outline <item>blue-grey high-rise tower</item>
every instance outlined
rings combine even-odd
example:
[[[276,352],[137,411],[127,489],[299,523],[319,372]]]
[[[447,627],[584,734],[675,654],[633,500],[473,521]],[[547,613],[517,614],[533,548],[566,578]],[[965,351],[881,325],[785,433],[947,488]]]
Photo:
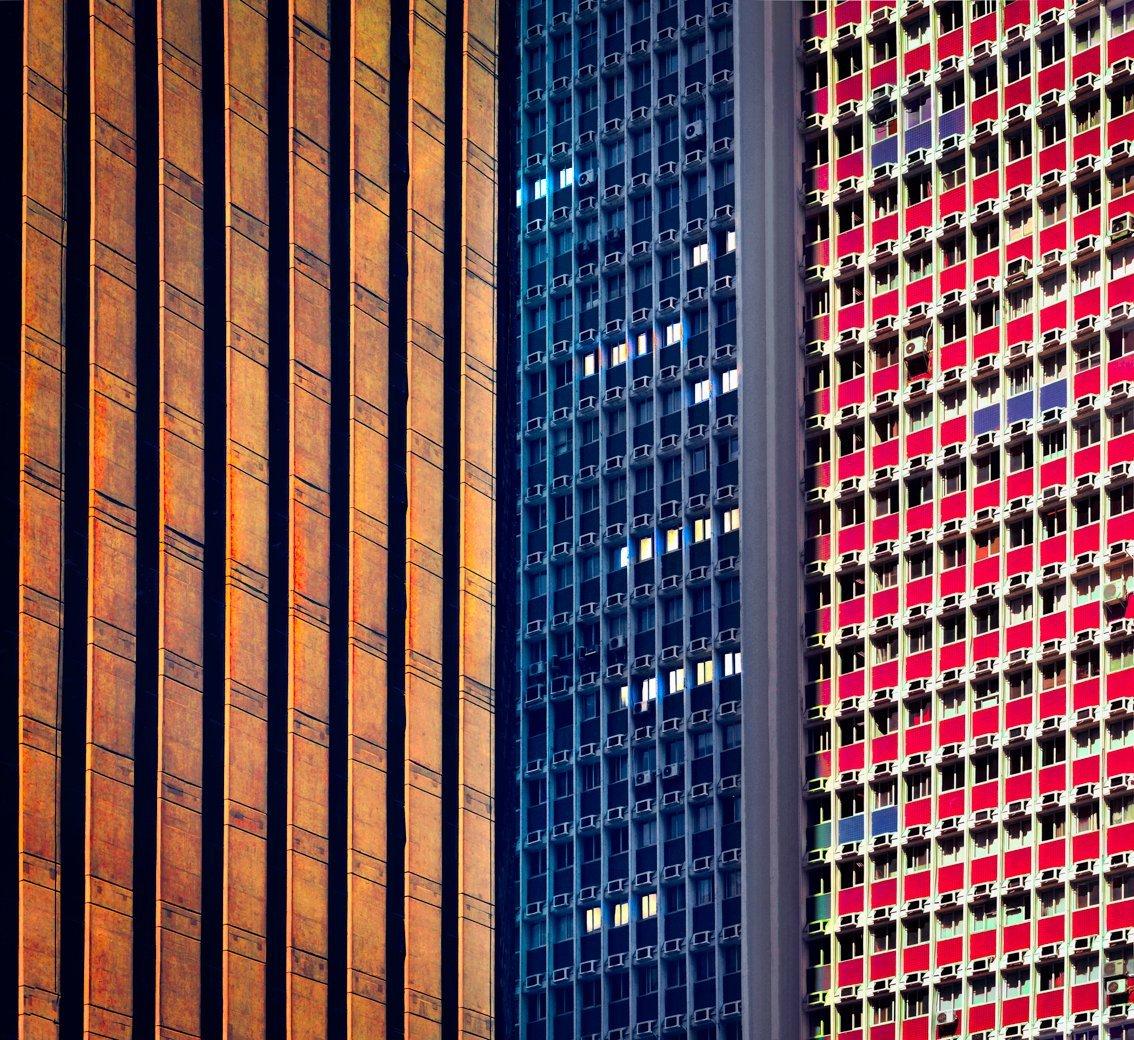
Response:
[[[742,1008],[741,585],[733,6],[704,0],[551,0],[523,5],[519,27],[516,225],[520,274],[515,323],[518,397],[517,693],[518,902],[514,924],[501,906],[501,928],[516,928],[516,1019],[522,1040],[647,1036],[739,1037]]]

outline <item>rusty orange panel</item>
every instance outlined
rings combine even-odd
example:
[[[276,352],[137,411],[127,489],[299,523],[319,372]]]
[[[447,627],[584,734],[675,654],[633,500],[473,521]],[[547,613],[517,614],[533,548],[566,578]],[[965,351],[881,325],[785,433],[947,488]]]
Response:
[[[132,1029],[131,971],[133,875],[133,726],[135,678],[136,463],[135,262],[135,112],[132,71],[134,60],[134,23],[129,13],[103,0],[93,0],[91,28],[91,211],[90,442],[89,595],[86,945],[86,1032],[89,1037],[119,1038]]]
[[[204,355],[203,124],[201,70],[201,12],[195,0],[166,0],[158,6],[158,60],[159,292],[159,525],[158,790],[157,827],[155,1023],[160,1035],[183,1040],[200,1036],[202,827],[201,805],[204,596],[203,577],[204,513]]]
[[[459,347],[461,376],[461,579],[459,709],[460,728],[458,930],[458,1032],[465,1037],[488,1038],[494,1035],[494,802],[492,752],[494,746],[495,486],[496,303],[497,97],[497,0],[467,0],[462,44],[463,119],[461,295],[462,325]]]
[[[380,1035],[385,1029],[387,940],[383,929],[373,925],[386,919],[387,708],[388,698],[386,590],[388,581],[388,442],[389,158],[390,13],[385,0],[357,0],[353,7],[350,72],[351,135],[354,147],[351,175],[351,279],[350,496],[348,646],[348,822],[347,1031],[352,1039]]]
[[[442,602],[444,399],[444,282],[443,228],[445,207],[445,9],[426,0],[409,0],[409,137],[407,331],[407,472],[405,668],[406,727],[405,738],[405,924],[404,1027],[407,1040],[431,1040],[439,1034],[441,1018],[441,890]]]
[[[267,26],[265,7],[254,0],[227,0],[225,15],[225,96],[227,147],[225,160],[227,324],[226,365],[227,378],[226,567],[224,888],[222,914],[222,1021],[229,1040],[261,1040],[265,1029],[266,891],[268,532],[267,447],[268,441],[267,302],[268,263]]]
[[[62,311],[65,275],[64,160],[64,5],[60,2],[42,2],[25,6],[23,122],[25,173],[22,219],[23,283],[20,350],[21,408],[19,487],[19,569],[18,676],[19,756],[18,1024],[20,1040],[58,1036],[59,964],[59,823],[60,657],[63,581],[62,565],[64,332]]]
[[[325,1033],[327,1013],[327,889],[329,690],[328,682],[330,521],[329,516],[330,432],[329,61],[327,0],[294,0],[290,23],[293,96],[290,104],[291,267],[291,382],[290,563],[289,598],[290,656],[288,731],[288,870],[287,987],[289,1036],[299,1040],[319,1040]]]
[[[156,40],[136,40],[131,4],[99,0],[73,7],[90,27],[90,119],[91,227],[70,230],[77,249],[90,250],[88,459],[89,499],[78,503],[87,541],[86,696],[84,936],[59,934],[60,763],[66,258],[64,3],[34,0],[25,14],[23,301],[21,345],[19,705],[19,1036],[55,1038],[66,942],[85,956],[81,995],[85,1036],[118,1040],[134,1033],[135,825],[156,833],[155,934],[155,1026],[164,1040],[199,1038],[204,987],[218,985],[225,1040],[263,1040],[266,1018],[268,913],[283,921],[288,1037],[322,1038],[330,1000],[345,1000],[350,1037],[383,1036],[390,997],[401,1010],[407,1039],[440,1035],[443,966],[459,970],[457,1024],[465,1037],[493,1034],[493,829],[495,417],[496,0],[466,0],[463,26],[442,0],[399,0],[409,38],[391,40],[391,0],[352,0],[349,69],[349,252],[332,258],[331,105],[330,0],[288,0],[288,212],[270,216],[289,225],[287,580],[272,584],[273,608],[288,606],[286,906],[267,906],[267,726],[269,619],[269,329],[268,2],[224,0],[224,418],[218,437],[224,453],[223,543],[205,535],[205,121],[201,0],[160,0]],[[137,368],[157,355],[157,508],[158,645],[141,647],[156,663],[157,731],[156,819],[135,821],[134,728],[138,650]],[[202,826],[205,549],[224,560],[224,738],[219,980],[202,979],[202,856],[216,841]],[[332,264],[348,255],[349,342],[346,641],[330,645]],[[346,654],[346,834],[345,877],[329,877],[330,660]],[[392,685],[405,692],[405,732],[394,735],[403,786],[393,794],[407,843],[393,852],[406,934],[387,936],[391,623],[405,651]],[[460,776],[443,777],[442,605],[459,603],[459,687]],[[462,155],[461,336],[446,342],[446,157]],[[158,340],[136,330],[138,203],[157,191]],[[457,950],[442,944],[442,792],[458,791]],[[410,176],[405,195],[390,179],[394,50],[411,55],[408,107]],[[137,186],[136,72],[157,77],[156,181]],[[391,458],[391,338],[406,344],[405,458]],[[449,33],[462,34],[464,113],[459,133],[445,124]],[[460,502],[460,584],[445,588],[444,502]],[[445,375],[460,371],[462,441],[445,445]],[[408,494],[404,539],[390,546],[391,490],[404,477]],[[387,993],[387,951],[405,946],[401,993]],[[328,921],[331,886],[346,886],[346,924]],[[387,618],[389,582],[405,583],[405,616]],[[328,993],[330,953],[346,965],[345,992]],[[409,258],[407,283],[391,285],[391,247]],[[390,300],[405,293],[405,328],[390,330]],[[446,451],[459,451],[459,487],[446,487]],[[157,69],[134,68],[156,42]],[[346,949],[328,950],[328,936],[346,934]],[[391,244],[392,215],[408,238]]]

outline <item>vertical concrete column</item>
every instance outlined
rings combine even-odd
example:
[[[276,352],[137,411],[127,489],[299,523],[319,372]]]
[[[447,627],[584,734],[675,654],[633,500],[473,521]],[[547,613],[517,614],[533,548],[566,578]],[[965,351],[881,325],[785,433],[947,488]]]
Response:
[[[792,1037],[801,1035],[802,949],[801,645],[801,580],[799,560],[803,516],[798,482],[801,461],[796,289],[796,112],[798,71],[794,53],[796,5],[787,3],[742,3],[735,5],[737,32],[736,106],[738,238],[738,320],[741,380],[741,478],[743,610],[742,631],[744,718],[742,775],[744,1036]]]

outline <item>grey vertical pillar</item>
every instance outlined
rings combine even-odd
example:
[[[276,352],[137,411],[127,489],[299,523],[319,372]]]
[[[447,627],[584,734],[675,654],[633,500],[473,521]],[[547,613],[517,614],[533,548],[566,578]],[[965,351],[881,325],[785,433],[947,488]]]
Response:
[[[743,782],[744,1033],[754,1040],[794,1040],[802,1035],[802,855],[800,586],[799,549],[802,537],[799,349],[797,343],[797,189],[799,165],[795,119],[799,86],[795,48],[800,7],[796,3],[744,0],[736,5],[737,31],[736,117],[738,210],[738,312],[741,378],[741,459],[744,713]]]

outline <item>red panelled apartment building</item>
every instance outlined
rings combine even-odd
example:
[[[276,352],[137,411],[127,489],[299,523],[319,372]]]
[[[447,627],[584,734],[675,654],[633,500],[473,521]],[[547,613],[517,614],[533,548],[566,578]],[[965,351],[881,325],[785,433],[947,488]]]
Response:
[[[800,34],[805,491],[806,1035],[850,1039],[1134,1037],[1134,844],[1134,4],[1040,0],[880,3],[847,0],[805,4]]]

